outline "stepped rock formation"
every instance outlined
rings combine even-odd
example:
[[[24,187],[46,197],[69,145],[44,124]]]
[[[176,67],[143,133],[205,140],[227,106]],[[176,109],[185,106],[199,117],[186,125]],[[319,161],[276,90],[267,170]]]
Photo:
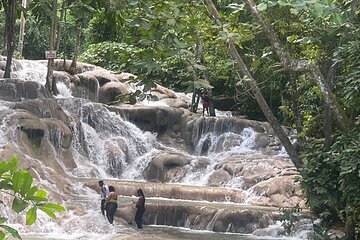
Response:
[[[39,182],[46,183],[41,185],[56,199],[65,202],[72,199],[79,194],[79,189],[75,189],[72,183],[84,184],[84,188],[94,193],[98,191],[97,179],[107,176],[141,182],[107,181],[113,184],[124,201],[132,197],[138,188],[142,188],[148,197],[159,197],[173,200],[149,200],[144,220],[148,224],[161,224],[222,232],[235,232],[250,233],[273,224],[278,218],[273,208],[304,206],[304,202],[298,181],[299,174],[293,164],[281,151],[281,145],[268,123],[229,117],[204,118],[187,110],[188,102],[171,91],[159,85],[151,93],[161,99],[162,106],[152,106],[120,104],[108,106],[103,104],[113,101],[117,95],[133,91],[125,80],[135,76],[128,74],[112,74],[104,69],[89,64],[79,64],[75,75],[69,75],[60,61],[56,61],[55,77],[58,83],[68,87],[75,98],[50,98],[45,92],[41,83],[27,79],[0,79],[0,115],[2,124],[0,143],[0,158],[7,159],[15,153],[20,160],[21,167],[30,171]],[[129,202],[123,202],[117,213],[126,222],[130,222],[134,210]],[[84,215],[87,210],[69,201],[68,209],[74,209],[75,214]],[[15,63],[17,71],[24,70],[21,61]],[[187,204],[179,200],[194,201]],[[46,64],[39,60],[36,64]]]

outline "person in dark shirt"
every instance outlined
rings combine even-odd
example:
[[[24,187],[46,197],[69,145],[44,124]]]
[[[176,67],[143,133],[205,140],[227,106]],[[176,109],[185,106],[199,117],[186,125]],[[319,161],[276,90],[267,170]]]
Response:
[[[139,197],[137,201],[133,201],[137,209],[136,212],[135,217],[135,221],[139,229],[143,228],[142,225],[142,217],[145,211],[145,197],[143,192],[142,189],[138,189],[137,193],[138,197]]]
[[[113,224],[114,219],[114,215],[116,211],[118,206],[117,201],[117,195],[113,186],[109,186],[109,193],[108,198],[106,201],[106,214],[107,218],[111,225],[112,224]]]
[[[203,113],[202,113],[204,117],[205,110],[207,113],[208,116],[209,114],[209,109],[208,111],[209,104],[209,100],[210,100],[208,96],[207,95],[203,95],[202,97]]]

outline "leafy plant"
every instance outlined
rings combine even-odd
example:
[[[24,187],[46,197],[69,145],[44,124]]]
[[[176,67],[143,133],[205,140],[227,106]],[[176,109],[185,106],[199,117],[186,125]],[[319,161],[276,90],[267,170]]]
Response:
[[[293,208],[286,208],[280,209],[282,213],[281,217],[280,215],[280,221],[283,223],[281,224],[284,229],[284,232],[282,232],[286,235],[290,235],[293,231],[295,224],[298,220],[297,214],[300,210],[300,209],[298,206]]]
[[[324,151],[322,139],[309,141],[302,156],[306,164],[301,171],[303,177],[302,186],[308,203],[312,210],[322,218],[326,224],[344,223],[349,219],[353,219],[358,230],[360,223],[359,219],[360,209],[360,190],[358,186],[360,185],[360,151],[359,147],[360,143],[359,119],[357,119],[354,131],[347,135],[342,135],[336,136],[334,142],[328,151]]]
[[[49,202],[46,191],[38,188],[39,187],[33,185],[33,179],[30,173],[25,170],[18,170],[19,163],[18,159],[14,156],[8,162],[4,161],[0,161],[0,192],[10,196],[12,200],[11,208],[14,212],[19,213],[26,211],[26,224],[29,225],[33,224],[37,218],[37,210],[40,210],[46,214],[51,218],[56,218],[55,212],[62,212],[66,209],[60,205],[55,203]],[[6,239],[11,236],[15,238],[21,239],[21,238],[17,230],[5,224],[8,218],[0,216],[0,239]]]

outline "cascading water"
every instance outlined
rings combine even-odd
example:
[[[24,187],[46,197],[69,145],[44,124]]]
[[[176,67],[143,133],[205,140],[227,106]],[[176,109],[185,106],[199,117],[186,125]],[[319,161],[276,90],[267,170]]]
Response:
[[[215,182],[221,187],[243,190],[246,194],[244,203],[250,203],[263,195],[269,194],[267,190],[263,190],[257,183],[280,175],[276,165],[263,154],[264,150],[257,149],[256,137],[260,134],[253,127],[242,127],[225,117],[220,119],[208,118],[200,118],[195,121],[192,139],[193,151],[186,151],[167,146],[157,140],[157,134],[143,131],[128,121],[123,120],[120,116],[110,111],[101,104],[91,102],[87,100],[71,97],[71,91],[66,84],[61,82],[57,84],[60,94],[55,100],[57,106],[64,114],[63,120],[71,132],[71,144],[66,150],[61,144],[64,140],[64,133],[57,129],[49,131],[50,135],[45,135],[43,141],[49,142],[48,155],[53,156],[55,163],[42,162],[34,157],[29,151],[22,154],[28,159],[34,162],[32,168],[38,178],[39,184],[51,189],[58,194],[63,195],[66,200],[61,203],[69,210],[56,221],[51,221],[45,216],[39,214],[39,223],[32,227],[25,227],[21,225],[14,225],[22,232],[26,232],[29,239],[41,239],[43,234],[50,239],[126,239],[121,237],[128,235],[138,236],[137,232],[130,228],[118,225],[109,227],[108,223],[102,217],[99,210],[99,196],[94,191],[83,185],[84,179],[105,179],[133,181],[137,180],[146,181],[146,172],[148,167],[157,156],[164,153],[181,157],[187,161],[180,171],[176,172],[169,183],[203,186],[211,185]],[[0,149],[23,149],[22,143],[11,116],[16,115],[15,103],[3,102],[0,106]],[[13,73],[14,77],[45,84],[46,67],[42,62],[24,61],[17,61],[19,71]],[[217,226],[222,210],[218,210],[203,229],[212,230]],[[269,172],[269,177],[262,177],[251,179],[246,174],[247,170],[255,172],[260,169],[264,172]],[[208,232],[205,239],[238,239],[239,236],[212,235]],[[42,122],[48,119],[49,112],[43,112],[39,118]],[[64,182],[57,182],[52,177],[57,171]],[[171,238],[182,237],[181,231],[175,230]],[[194,224],[188,220],[184,220],[185,226],[190,227]],[[188,237],[193,234],[194,238],[198,238],[200,234],[192,233],[188,233]],[[284,165],[288,159],[276,159]],[[170,165],[166,165],[162,168],[177,169]],[[11,213],[2,209],[0,215]],[[215,176],[221,171],[220,182]],[[50,169],[55,166],[60,166],[63,170],[57,169]],[[228,224],[227,229],[233,228],[232,223]],[[154,236],[151,231],[143,234]],[[234,170],[229,170],[231,166],[235,166]],[[165,238],[169,233],[163,233]]]

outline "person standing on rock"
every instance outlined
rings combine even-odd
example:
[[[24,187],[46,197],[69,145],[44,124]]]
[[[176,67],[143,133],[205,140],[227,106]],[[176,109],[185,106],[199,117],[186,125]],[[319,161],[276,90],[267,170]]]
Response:
[[[203,95],[202,98],[203,111],[202,112],[203,118],[204,116],[205,110],[208,116],[209,114],[209,100],[210,102],[209,96],[205,95]]]
[[[137,193],[138,197],[139,197],[137,201],[133,201],[137,209],[136,212],[135,217],[135,221],[139,229],[143,228],[142,225],[142,217],[145,211],[145,197],[143,192],[142,189],[138,189]]]
[[[118,206],[117,201],[117,195],[113,186],[109,186],[109,194],[106,203],[106,214],[107,218],[111,225],[112,224],[113,224],[114,219],[114,215],[116,211]]]
[[[105,206],[106,200],[108,199],[109,191],[109,187],[105,184],[104,183],[101,179],[98,183],[101,189],[101,211],[102,215],[106,216],[105,215],[105,209],[106,211]]]

